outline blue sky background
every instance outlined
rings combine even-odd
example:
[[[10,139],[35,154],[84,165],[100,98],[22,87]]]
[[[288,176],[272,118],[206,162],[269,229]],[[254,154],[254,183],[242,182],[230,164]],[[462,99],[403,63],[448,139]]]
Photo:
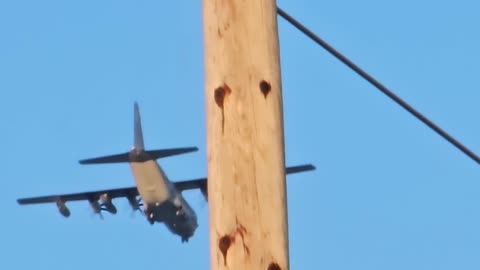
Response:
[[[132,106],[136,99],[141,105],[146,146],[152,148],[199,146],[197,153],[160,160],[168,175],[175,180],[206,176],[202,21],[200,1],[52,1],[0,1],[0,141],[2,146],[0,180],[2,218],[0,228],[0,269],[103,269],[209,269],[208,208],[199,191],[186,192],[186,197],[198,213],[200,227],[187,246],[160,225],[150,226],[140,214],[132,215],[126,200],[116,200],[119,213],[115,216],[105,215],[104,221],[93,215],[86,202],[69,204],[72,215],[68,220],[58,214],[54,205],[20,207],[15,200],[21,197],[131,186],[133,181],[127,164],[81,167],[78,159],[130,150],[132,143]],[[279,19],[285,123],[286,157],[288,164],[312,162],[318,171],[288,177],[288,198],[291,269],[480,269],[480,184],[478,166],[286,23]],[[446,1],[379,1],[287,1],[277,3],[473,150],[480,154],[479,98],[480,26],[479,4],[472,0]]]

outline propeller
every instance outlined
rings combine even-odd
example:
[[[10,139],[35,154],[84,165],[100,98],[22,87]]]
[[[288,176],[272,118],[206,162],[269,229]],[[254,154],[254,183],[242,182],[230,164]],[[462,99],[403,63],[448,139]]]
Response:
[[[98,198],[92,197],[87,201],[89,201],[90,211],[92,211],[93,209],[92,216],[97,214],[99,215],[101,220],[104,220],[103,214],[100,212],[103,210],[101,205],[98,200]]]
[[[131,218],[135,217],[135,215],[137,212],[141,214],[143,216],[145,216],[144,210],[139,207],[138,209],[132,209],[131,216]],[[138,206],[143,206],[143,204],[142,204]]]
[[[99,219],[103,221],[105,220],[103,214],[102,215],[102,210],[103,210],[105,209],[101,209],[97,212],[98,211],[93,211],[92,213],[91,208],[90,206],[89,210],[91,218],[95,218],[93,217],[98,216],[101,218]]]
[[[128,196],[127,199],[132,210],[131,217],[133,218],[135,214],[137,211],[144,215],[144,212],[142,208],[143,204],[141,198],[137,198],[136,196]]]

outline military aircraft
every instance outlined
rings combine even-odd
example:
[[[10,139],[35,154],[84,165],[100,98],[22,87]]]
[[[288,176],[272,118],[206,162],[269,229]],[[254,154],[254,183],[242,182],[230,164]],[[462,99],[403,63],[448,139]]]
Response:
[[[207,178],[202,178],[176,182],[171,182],[155,159],[197,151],[196,147],[177,148],[157,150],[145,150],[138,104],[134,103],[134,145],[131,151],[125,153],[82,160],[78,162],[82,164],[123,163],[129,163],[136,183],[136,187],[101,190],[96,191],[18,199],[19,204],[55,203],[60,213],[65,217],[70,217],[70,211],[66,205],[67,201],[87,200],[95,213],[100,215],[102,210],[116,215],[117,210],[111,199],[125,197],[134,211],[138,210],[143,212],[149,223],[154,224],[155,222],[164,223],[171,232],[180,236],[182,242],[187,242],[198,226],[197,219],[195,212],[182,196],[182,192],[186,190],[199,189],[207,200]],[[308,164],[286,168],[286,174],[296,173],[315,169],[313,165]]]

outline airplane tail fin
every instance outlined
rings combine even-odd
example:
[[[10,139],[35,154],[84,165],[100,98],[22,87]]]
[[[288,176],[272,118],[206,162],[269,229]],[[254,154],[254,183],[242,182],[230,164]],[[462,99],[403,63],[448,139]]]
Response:
[[[161,158],[193,152],[198,150],[198,147],[193,147],[175,148],[155,150],[150,150],[146,151],[144,148],[143,134],[141,124],[141,120],[138,103],[136,101],[134,104],[134,147],[133,151],[137,153],[131,156],[131,152],[128,152],[120,154],[105,156],[81,160],[78,162],[81,164],[97,164],[108,163],[139,162],[143,162],[149,160],[153,160]]]
[[[143,151],[144,149],[143,133],[142,130],[140,113],[138,104],[136,101],[134,104],[134,149],[138,151]]]

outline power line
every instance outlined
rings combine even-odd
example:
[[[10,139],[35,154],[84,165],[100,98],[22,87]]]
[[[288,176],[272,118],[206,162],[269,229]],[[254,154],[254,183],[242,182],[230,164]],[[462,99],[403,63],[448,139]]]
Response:
[[[429,127],[468,156],[479,164],[480,164],[480,158],[469,149],[423,115],[387,88],[382,84],[351,61],[326,42],[312,32],[307,28],[284,11],[277,6],[277,13],[288,22],[330,53],[339,60],[346,65],[356,73],[366,80],[391,99]]]

